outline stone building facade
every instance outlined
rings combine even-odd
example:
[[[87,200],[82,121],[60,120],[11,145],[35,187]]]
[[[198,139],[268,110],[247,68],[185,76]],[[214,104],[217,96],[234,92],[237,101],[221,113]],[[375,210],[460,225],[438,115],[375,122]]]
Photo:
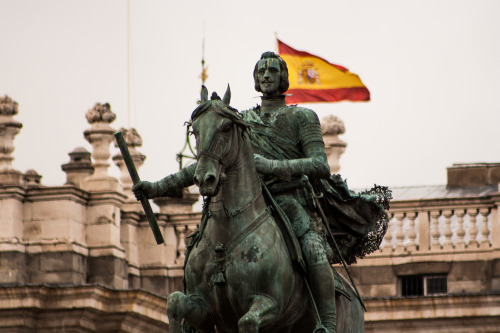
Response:
[[[500,178],[500,163],[477,163],[473,164],[455,164],[447,169],[448,180],[447,185],[397,188],[392,188],[394,197],[389,214],[391,218],[390,226],[379,250],[350,268],[369,310],[365,315],[366,332],[500,332],[500,218],[499,214],[500,198],[499,188]]]
[[[0,104],[0,332],[167,332],[166,297],[171,291],[181,289],[185,234],[195,229],[201,216],[190,208],[198,197],[188,192],[183,200],[158,199],[160,209],[157,218],[166,243],[157,245],[140,207],[131,192],[132,183],[125,169],[121,155],[113,156],[113,161],[123,171],[119,181],[108,174],[110,151],[115,131],[110,124],[116,117],[108,104],[97,104],[85,114],[90,127],[83,135],[92,146],[92,153],[78,147],[69,154],[69,162],[62,165],[62,171],[66,173],[67,182],[60,186],[42,186],[40,176],[33,170],[24,173],[12,168],[15,136],[23,126],[13,118],[19,110],[16,102],[7,97],[2,97]],[[145,157],[135,149],[142,144],[140,136],[133,130],[122,130],[133,158],[139,168]]]
[[[168,332],[168,320],[166,314],[166,295],[182,288],[182,267],[185,256],[186,237],[197,228],[201,216],[191,208],[199,196],[186,190],[183,199],[160,198],[154,201],[160,207],[156,217],[166,243],[157,246],[142,209],[131,193],[132,183],[120,154],[111,157],[110,148],[114,141],[112,123],[116,117],[108,104],[97,104],[85,114],[90,127],[83,134],[92,147],[91,153],[80,147],[69,153],[69,161],[61,166],[66,175],[66,184],[59,186],[44,186],[36,171],[21,172],[12,168],[15,136],[23,126],[15,120],[18,104],[8,97],[1,97],[0,105],[0,332]],[[350,270],[368,309],[365,318],[367,332],[494,332],[500,327],[500,219],[498,212],[499,203],[500,163],[453,165],[448,170],[448,185],[393,188],[394,198],[390,212],[390,227],[379,251],[351,266]],[[323,132],[332,172],[337,172],[340,167],[338,161],[346,146],[339,137],[345,130],[342,122],[334,116],[323,120]],[[143,143],[139,135],[134,129],[121,129],[136,166],[140,167],[146,157],[137,150]],[[121,171],[120,180],[109,175],[110,158]]]

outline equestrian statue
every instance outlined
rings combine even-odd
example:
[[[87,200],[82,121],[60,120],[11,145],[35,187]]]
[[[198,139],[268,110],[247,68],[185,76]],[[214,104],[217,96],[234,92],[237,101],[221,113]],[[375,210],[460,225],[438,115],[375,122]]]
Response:
[[[208,100],[208,90],[203,86],[199,105],[192,114],[188,129],[196,138],[197,161],[176,173],[156,182],[139,181],[132,189],[138,200],[162,196],[181,197],[183,188],[196,184],[204,200],[200,227],[190,238],[184,268],[184,292],[175,292],[168,297],[167,311],[171,332],[238,332],[243,333],[288,332],[363,332],[363,303],[356,289],[331,267],[341,262],[345,267],[378,248],[387,228],[387,213],[390,191],[385,187],[377,186],[363,193],[352,193],[339,175],[330,175],[319,120],[314,111],[297,106],[286,106],[283,94],[288,90],[288,69],[283,59],[272,52],[265,52],[254,68],[255,89],[263,94],[261,106],[240,112],[231,107],[229,86],[222,99],[214,92]]]

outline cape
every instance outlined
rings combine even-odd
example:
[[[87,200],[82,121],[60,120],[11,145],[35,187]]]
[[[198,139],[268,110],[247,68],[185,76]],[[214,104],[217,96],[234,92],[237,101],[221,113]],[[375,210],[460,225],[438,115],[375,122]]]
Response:
[[[334,174],[327,180],[323,179],[314,181],[315,192],[323,194],[320,203],[327,218],[329,226],[342,255],[347,264],[355,263],[358,258],[362,258],[378,249],[387,230],[389,220],[386,212],[389,208],[389,204],[392,194],[388,187],[375,185],[369,190],[360,193],[356,193],[349,190],[345,181],[338,174]],[[332,241],[328,235],[326,236],[333,250],[333,263],[340,263],[341,259]]]

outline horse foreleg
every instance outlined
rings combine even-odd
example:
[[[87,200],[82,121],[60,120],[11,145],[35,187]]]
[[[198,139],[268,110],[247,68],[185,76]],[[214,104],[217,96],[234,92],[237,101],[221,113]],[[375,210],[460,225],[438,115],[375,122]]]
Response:
[[[249,311],[239,319],[238,323],[239,333],[258,333],[260,327],[264,326],[268,323],[276,318],[276,311],[278,307],[274,299],[267,296],[262,295],[258,295],[253,298]]]
[[[196,297],[188,296],[181,292],[175,292],[167,297],[167,312],[170,327],[169,330],[170,333],[180,333],[181,323],[183,318],[192,326],[204,331],[204,326],[206,326],[205,320],[207,311],[203,303],[198,299]]]

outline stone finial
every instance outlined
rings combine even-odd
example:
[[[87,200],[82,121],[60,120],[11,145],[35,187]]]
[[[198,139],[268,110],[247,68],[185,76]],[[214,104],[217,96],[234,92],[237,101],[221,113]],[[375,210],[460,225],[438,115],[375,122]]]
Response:
[[[321,127],[323,135],[327,157],[330,168],[331,173],[337,173],[340,169],[340,165],[339,161],[341,156],[344,152],[347,145],[347,143],[340,139],[338,136],[345,133],[345,127],[343,121],[339,118],[333,115],[329,115],[321,120]]]
[[[31,169],[29,169],[24,173],[23,178],[27,186],[40,186],[41,184],[41,180],[42,176],[38,174],[35,170]]]
[[[84,179],[91,175],[94,171],[91,161],[91,153],[81,147],[76,148],[76,149],[69,153],[70,162],[66,163],[61,166],[62,170],[66,173],[66,184],[72,184],[78,187],[82,187],[82,183]]]
[[[113,156],[113,160],[120,170],[121,172],[120,180],[122,184],[125,195],[127,195],[128,199],[126,204],[123,208],[124,210],[133,211],[137,210],[142,211],[142,208],[135,198],[131,190],[133,183],[126,166],[121,153],[116,154],[118,155]],[[142,138],[134,128],[127,129],[121,128],[120,130],[122,133],[137,171],[142,165],[146,157],[146,156],[137,151],[136,148],[142,146]],[[114,146],[117,146],[116,141]]]
[[[122,133],[126,143],[130,150],[130,147],[141,147],[142,145],[142,137],[140,136],[135,128],[126,129],[121,127],[120,132],[123,132]],[[117,143],[115,141],[115,147],[118,147]]]
[[[336,116],[332,115],[331,115],[324,117],[321,122],[321,128],[323,135],[340,135],[345,133],[345,128],[344,123],[341,119]]]
[[[18,112],[18,103],[11,99],[9,96],[5,95],[6,96],[0,97],[0,115],[12,116],[17,114]]]
[[[96,105],[86,113],[86,118],[89,124],[93,124],[97,122],[101,122],[110,123],[114,121],[116,117],[116,113],[115,115],[111,110],[110,104],[108,103],[100,104],[102,103],[96,103]]]
[[[12,154],[15,149],[14,142],[13,144],[14,138],[19,132],[22,127],[22,124],[14,120],[13,115],[18,114],[18,103],[11,99],[8,95],[0,97],[0,184],[12,184],[21,185],[23,181],[21,172],[12,169],[12,162],[14,158]]]
[[[107,170],[109,166],[108,160],[110,156],[110,144],[114,139],[114,129],[109,124],[117,117],[111,110],[109,103],[100,104],[96,102],[96,105],[86,113],[87,120],[92,127],[84,132],[84,137],[93,147],[92,153],[94,173],[84,181],[83,188],[89,191],[101,191],[105,190],[122,191],[117,179],[109,175]]]

